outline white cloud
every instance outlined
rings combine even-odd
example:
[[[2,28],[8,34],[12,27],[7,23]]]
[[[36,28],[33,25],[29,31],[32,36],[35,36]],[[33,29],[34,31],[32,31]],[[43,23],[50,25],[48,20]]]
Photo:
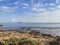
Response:
[[[17,7],[12,7],[4,6],[0,6],[0,11],[5,12],[14,12],[15,11]]]
[[[30,5],[28,3],[24,3],[21,5],[28,7]]]
[[[43,4],[39,3],[38,4],[34,4],[33,7],[37,7],[37,8],[45,6]]]
[[[13,3],[17,5],[20,3],[17,1],[15,2]]]
[[[48,5],[48,3],[44,4],[47,5]]]
[[[42,8],[47,5],[54,6],[56,5],[53,3],[49,3],[51,4],[46,3],[45,5],[40,3],[36,4],[35,3],[31,9],[33,11],[46,11],[47,9],[46,8]],[[48,9],[54,10],[55,10],[55,7],[48,7]]]
[[[1,7],[4,9],[10,9],[10,7],[4,6]]]
[[[60,4],[60,0],[56,0],[56,4]]]
[[[40,7],[40,3],[36,4],[34,4],[34,7]]]
[[[25,9],[29,8],[29,4],[27,3],[22,3],[23,7],[21,8]]]
[[[51,12],[55,15],[60,16],[60,9],[57,9],[53,12]]]
[[[55,4],[53,3],[48,4],[51,6],[55,6]]]
[[[45,11],[41,13],[35,14],[27,14],[25,15],[29,15],[23,18],[25,21],[26,22],[60,22],[60,9],[56,9],[56,10],[49,12],[51,11]]]
[[[56,10],[56,8],[54,7],[49,7],[50,10]]]
[[[34,7],[33,6],[32,11],[45,11],[47,9],[43,8],[40,8]]]
[[[58,5],[57,8],[60,8],[60,5]]]
[[[56,3],[59,3],[59,0],[56,0]]]

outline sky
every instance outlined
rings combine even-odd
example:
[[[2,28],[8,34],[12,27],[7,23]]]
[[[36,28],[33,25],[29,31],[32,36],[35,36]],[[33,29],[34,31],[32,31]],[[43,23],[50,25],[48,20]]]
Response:
[[[0,22],[30,22],[28,23],[32,22],[36,23],[47,22],[56,22],[60,23],[60,0],[0,0]]]

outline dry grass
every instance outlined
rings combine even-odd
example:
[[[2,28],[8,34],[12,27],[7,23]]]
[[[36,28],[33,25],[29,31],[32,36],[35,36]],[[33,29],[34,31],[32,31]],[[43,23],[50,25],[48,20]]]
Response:
[[[3,42],[3,40],[7,40],[11,38],[18,38],[16,39],[28,38],[29,40],[33,40],[38,41],[41,45],[45,45],[49,43],[47,42],[51,42],[56,40],[54,37],[50,36],[46,36],[38,35],[27,33],[21,33],[14,31],[8,31],[4,32],[0,32],[0,41]]]

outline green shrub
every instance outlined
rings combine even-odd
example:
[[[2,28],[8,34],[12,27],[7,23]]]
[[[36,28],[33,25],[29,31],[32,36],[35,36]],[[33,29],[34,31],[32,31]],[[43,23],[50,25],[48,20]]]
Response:
[[[51,41],[53,42],[49,42],[49,45],[58,45],[57,41]]]
[[[19,42],[19,45],[38,45],[38,41],[30,40],[26,38],[27,39],[23,38],[25,39],[21,39]]]
[[[0,45],[4,45],[4,44],[0,42]]]
[[[0,45],[39,45],[38,41],[30,40],[26,38],[21,39],[11,38],[7,40],[6,39],[4,43],[0,43]]]

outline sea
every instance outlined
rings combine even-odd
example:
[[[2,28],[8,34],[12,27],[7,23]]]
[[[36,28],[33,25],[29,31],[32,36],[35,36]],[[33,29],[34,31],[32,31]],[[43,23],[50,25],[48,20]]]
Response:
[[[19,29],[21,27],[36,27],[34,28],[39,27],[40,27],[40,30],[39,30],[41,33],[54,35],[55,36],[60,36],[60,23],[29,23],[17,22],[11,22],[7,23],[0,23],[1,24],[3,25],[3,29]],[[38,30],[37,29],[37,31],[38,31]]]

